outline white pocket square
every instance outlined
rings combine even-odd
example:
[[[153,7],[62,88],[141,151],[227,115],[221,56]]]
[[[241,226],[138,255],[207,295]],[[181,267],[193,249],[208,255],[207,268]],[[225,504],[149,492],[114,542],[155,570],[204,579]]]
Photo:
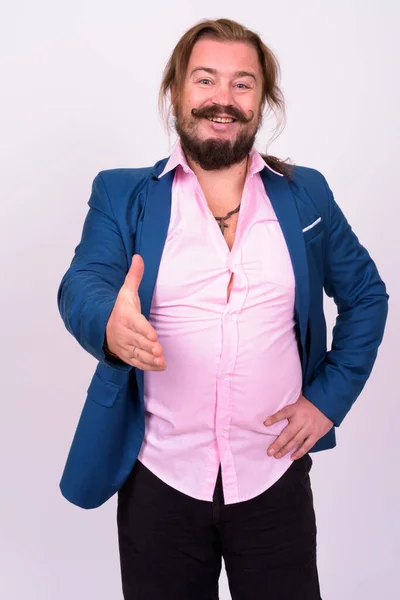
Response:
[[[304,228],[302,231],[305,232],[317,225],[322,219],[320,216],[318,219],[311,224]]]

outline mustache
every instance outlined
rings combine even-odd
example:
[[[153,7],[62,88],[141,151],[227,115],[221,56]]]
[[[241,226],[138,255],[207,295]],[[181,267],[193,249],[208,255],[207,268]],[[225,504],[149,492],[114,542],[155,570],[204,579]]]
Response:
[[[214,105],[198,109],[194,108],[190,111],[192,115],[197,118],[212,118],[217,117],[223,115],[227,115],[241,122],[245,123],[249,123],[254,117],[254,112],[250,109],[251,116],[246,118],[246,115],[236,107],[232,105],[222,106],[224,105],[215,104]]]

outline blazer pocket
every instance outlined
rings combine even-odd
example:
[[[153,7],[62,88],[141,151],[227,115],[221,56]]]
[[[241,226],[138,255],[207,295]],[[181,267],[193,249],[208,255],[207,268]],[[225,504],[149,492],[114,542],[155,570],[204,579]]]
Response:
[[[323,217],[319,217],[305,227],[303,229],[304,240],[306,243],[308,242],[315,237],[322,231],[324,230],[324,224],[322,218]]]
[[[112,407],[115,403],[119,392],[121,388],[117,385],[109,381],[104,380],[96,371],[87,390],[88,398],[96,403],[106,407]]]

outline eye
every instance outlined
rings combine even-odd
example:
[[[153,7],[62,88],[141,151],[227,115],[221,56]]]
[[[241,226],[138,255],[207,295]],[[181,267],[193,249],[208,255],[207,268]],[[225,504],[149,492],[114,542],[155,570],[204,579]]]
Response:
[[[238,86],[245,86],[242,88],[239,89],[250,89],[249,86],[245,85],[247,84],[242,83],[239,83],[235,85]]]
[[[200,82],[198,83],[209,82],[211,83],[211,80],[204,78],[198,81]]]

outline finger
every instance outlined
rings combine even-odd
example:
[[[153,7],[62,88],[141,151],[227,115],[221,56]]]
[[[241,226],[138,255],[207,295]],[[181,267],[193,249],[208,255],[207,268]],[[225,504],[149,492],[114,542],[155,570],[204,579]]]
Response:
[[[163,365],[167,363],[163,354],[163,348],[160,342],[151,342],[145,337],[139,334],[135,334],[132,339],[130,349],[132,352],[132,356],[137,357],[143,362],[150,364]],[[136,355],[138,351],[140,351],[140,355]],[[135,345],[136,347],[134,352]]]
[[[307,437],[307,438],[301,446],[291,457],[294,460],[301,458],[313,447],[317,440],[318,439],[311,435]]]
[[[137,333],[130,336],[130,350],[135,346],[139,348],[148,354],[147,360],[150,362],[155,358],[153,357],[164,358],[163,353],[163,348],[160,342],[156,341],[151,341],[146,337]],[[131,331],[129,331],[129,332],[131,335]]]
[[[284,456],[289,452],[291,452],[294,448],[299,449],[307,438],[307,433],[302,428],[288,443],[281,447],[279,451],[275,454],[275,458],[280,458]]]
[[[269,416],[264,422],[265,425],[268,426],[285,419],[288,419],[293,415],[294,411],[292,405],[288,405],[273,415]]]
[[[278,437],[268,449],[268,455],[272,456],[279,452],[281,448],[287,444],[293,437],[297,435],[300,429],[299,427],[292,424],[285,427]]]
[[[163,366],[158,366],[153,364],[153,365],[145,363],[135,358],[130,358],[132,359],[127,359],[125,362],[136,368],[147,371],[156,371],[161,372],[166,370],[167,369],[167,365]]]
[[[125,346],[119,348],[116,354],[114,352],[113,355],[119,358],[127,364],[139,368],[143,370],[148,370],[161,371],[166,369],[167,365],[164,358],[160,361],[154,362],[155,357],[149,353],[141,353],[137,346],[131,345],[127,348],[125,344]],[[140,359],[146,356],[150,358],[145,361]]]
[[[138,289],[140,285],[144,272],[144,263],[142,258],[139,254],[135,254],[132,259],[130,267],[128,272],[126,275],[124,283],[124,288],[129,291],[132,295],[136,296],[138,293]]]
[[[140,362],[152,365],[165,366],[166,362],[163,353],[163,348],[160,342],[152,342],[145,337],[137,333],[133,333],[131,329],[125,326],[120,333],[120,338],[114,343],[113,353],[129,364],[131,364],[132,359],[138,358]],[[141,351],[140,356],[138,356],[138,351]]]
[[[164,356],[155,356],[150,352],[148,352],[137,346],[133,346],[131,352],[130,358],[135,359],[146,365],[151,366],[162,366],[160,367],[166,366],[166,362]]]

